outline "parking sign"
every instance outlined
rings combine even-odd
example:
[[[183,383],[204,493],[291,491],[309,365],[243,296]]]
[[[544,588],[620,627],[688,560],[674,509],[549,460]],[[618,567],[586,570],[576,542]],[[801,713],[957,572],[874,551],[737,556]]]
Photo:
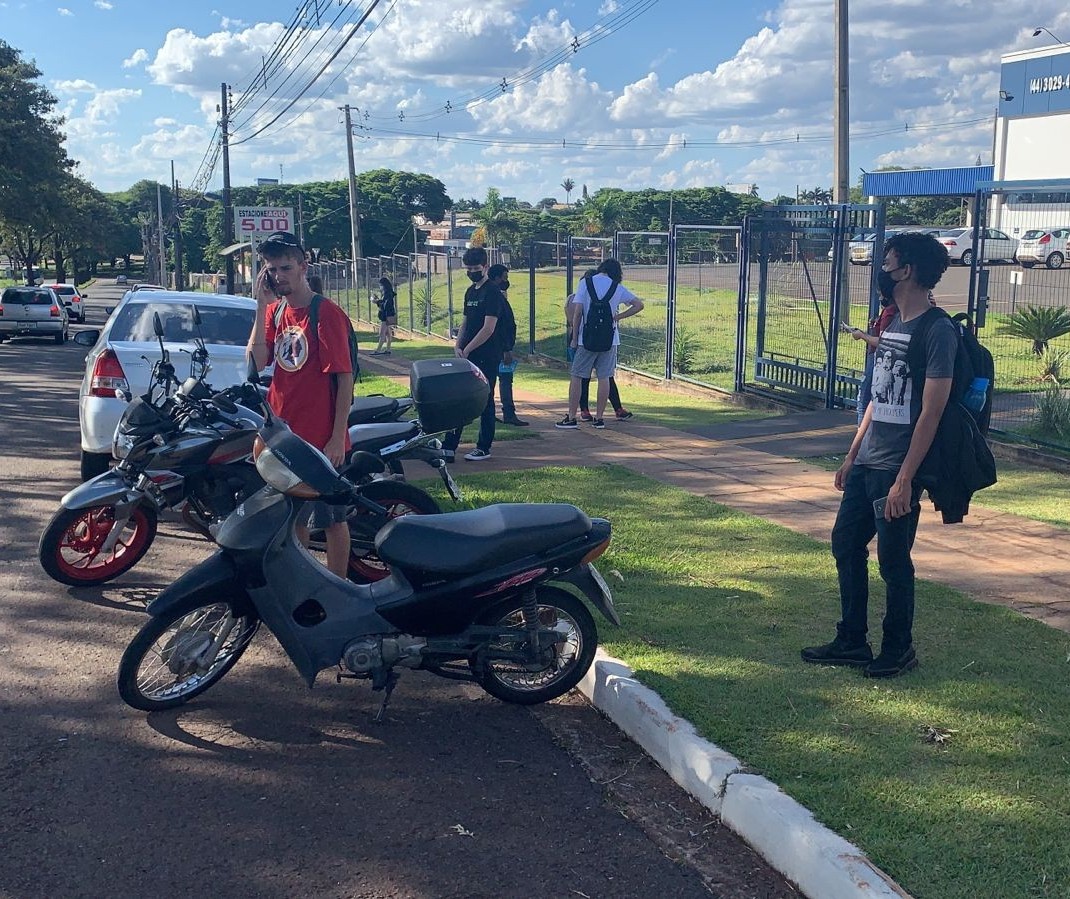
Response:
[[[294,232],[294,220],[293,208],[269,207],[236,207],[234,211],[236,236],[240,239],[256,238],[263,239],[273,233],[281,231]]]

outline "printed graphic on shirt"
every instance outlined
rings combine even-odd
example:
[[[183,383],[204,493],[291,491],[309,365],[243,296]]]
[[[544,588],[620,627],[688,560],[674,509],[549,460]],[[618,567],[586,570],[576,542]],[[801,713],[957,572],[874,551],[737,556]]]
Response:
[[[277,333],[275,343],[275,363],[287,372],[295,372],[301,369],[308,360],[309,352],[309,344],[304,330],[297,325],[291,325],[281,329]]]
[[[899,332],[885,332],[876,352],[872,385],[873,421],[894,424],[909,425],[913,384],[906,358],[911,334]]]

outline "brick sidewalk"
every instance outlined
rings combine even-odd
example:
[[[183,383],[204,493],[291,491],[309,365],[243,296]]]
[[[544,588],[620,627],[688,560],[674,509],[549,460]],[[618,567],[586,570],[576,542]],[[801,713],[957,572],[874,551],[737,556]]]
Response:
[[[562,402],[525,391],[521,377],[514,392],[520,413],[540,439],[495,442],[490,460],[474,464],[459,457],[454,469],[462,486],[465,473],[483,470],[505,471],[583,463],[612,463],[827,542],[840,501],[832,485],[832,473],[794,459],[797,434],[788,433],[760,441],[765,451],[752,448],[754,438],[699,437],[634,419],[621,423],[608,419],[605,431],[581,425],[578,430],[557,430],[553,424],[565,413]],[[1040,522],[975,506],[962,524],[945,526],[926,499],[913,556],[918,576],[954,587],[981,601],[1001,604],[1070,633],[1070,566],[1066,562],[1070,534]],[[401,358],[364,357],[366,368],[393,376],[407,377],[409,364]],[[851,428],[843,428],[843,450],[849,445]],[[772,442],[784,455],[767,451]]]

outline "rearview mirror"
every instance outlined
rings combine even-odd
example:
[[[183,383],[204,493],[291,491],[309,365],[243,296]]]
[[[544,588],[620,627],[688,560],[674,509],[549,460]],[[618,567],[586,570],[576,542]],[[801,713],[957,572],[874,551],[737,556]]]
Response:
[[[73,335],[72,339],[76,344],[84,346],[91,347],[95,345],[99,339],[101,333],[99,329],[85,329],[77,332]]]
[[[198,307],[195,303],[192,307],[192,314],[193,322],[198,328],[202,323],[201,318]]]
[[[259,385],[261,381],[259,372],[252,354],[247,353],[246,357],[247,363],[246,381],[255,385]]]

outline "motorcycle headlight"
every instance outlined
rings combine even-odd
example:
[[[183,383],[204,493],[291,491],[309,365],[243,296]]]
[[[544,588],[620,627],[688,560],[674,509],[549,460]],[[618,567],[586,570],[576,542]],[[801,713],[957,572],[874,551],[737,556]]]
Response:
[[[283,458],[271,450],[259,435],[254,442],[253,455],[257,471],[268,485],[282,493],[305,499],[313,499],[320,496],[319,492],[303,481],[289,466]]]
[[[135,443],[135,439],[130,435],[123,433],[117,429],[113,439],[112,454],[115,459],[122,460],[126,458]]]

